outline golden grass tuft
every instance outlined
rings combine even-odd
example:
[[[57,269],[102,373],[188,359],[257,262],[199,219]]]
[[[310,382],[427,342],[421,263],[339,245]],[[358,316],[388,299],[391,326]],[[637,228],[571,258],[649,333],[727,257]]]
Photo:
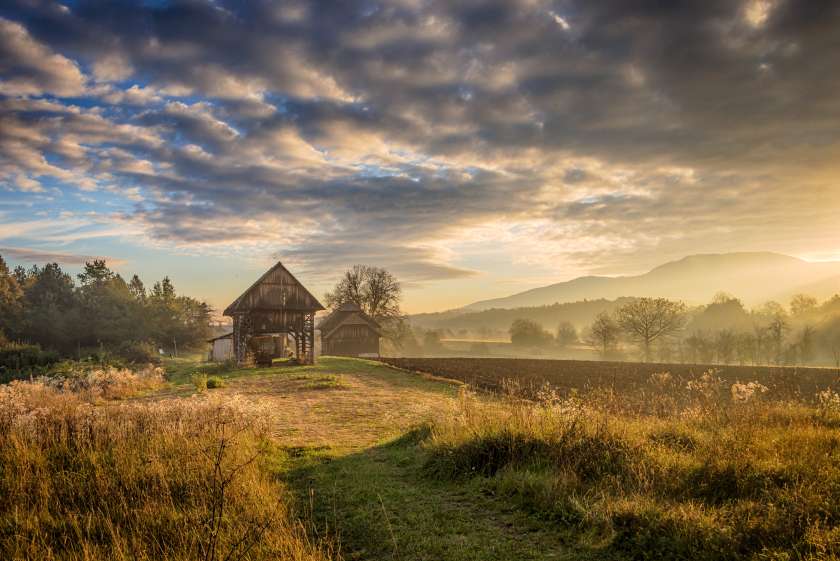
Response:
[[[19,382],[0,387],[0,559],[80,560],[133,559],[213,560],[261,559],[326,560],[330,555],[311,542],[287,509],[285,490],[271,475],[267,462],[271,451],[265,414],[235,397],[223,401],[201,396],[155,403],[124,402],[93,405],[93,401],[146,387],[144,376],[115,376],[93,376],[75,392],[51,381]]]
[[[666,410],[655,408],[641,414],[634,404],[622,411],[620,396],[598,394],[560,398],[548,391],[541,403],[519,399],[487,400],[463,391],[454,414],[438,422],[423,445],[427,454],[425,469],[430,476],[477,481],[484,491],[513,501],[523,508],[556,523],[568,533],[569,542],[586,549],[603,549],[634,559],[840,559],[840,414],[829,395],[819,405],[765,400],[756,386],[741,385],[739,400],[716,401],[716,381],[705,375],[691,386],[698,393],[694,402]]]

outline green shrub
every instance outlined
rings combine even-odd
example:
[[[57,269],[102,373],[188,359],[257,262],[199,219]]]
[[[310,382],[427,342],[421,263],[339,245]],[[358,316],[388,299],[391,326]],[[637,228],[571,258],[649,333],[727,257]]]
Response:
[[[211,389],[221,388],[225,386],[225,382],[224,379],[218,376],[209,376],[206,381],[206,388]]]
[[[202,392],[208,389],[208,377],[206,373],[200,372],[195,372],[191,377],[191,381],[195,387],[197,391]]]
[[[147,341],[125,341],[118,346],[114,351],[115,354],[129,363],[138,364],[156,364],[160,363],[160,357],[154,343]]]
[[[505,467],[551,467],[567,470],[583,480],[593,481],[609,475],[620,476],[626,474],[631,452],[627,444],[609,434],[589,434],[578,425],[572,424],[565,431],[555,434],[556,438],[546,439],[540,435],[531,435],[504,429],[500,433],[480,435],[454,446],[437,446],[431,450],[425,468],[428,473],[451,478],[470,477],[477,475],[492,476]]]
[[[58,361],[60,357],[56,352],[43,350],[37,345],[6,343],[0,347],[0,383],[6,382],[17,379],[26,379],[33,375],[39,374]]]
[[[214,362],[207,364],[201,365],[198,370],[208,375],[229,373],[237,368],[237,364],[235,360],[230,359],[222,362]]]
[[[100,347],[82,347],[79,351],[79,363],[84,363],[94,365],[101,367],[111,366],[117,368],[126,368],[127,362],[108,348]]]

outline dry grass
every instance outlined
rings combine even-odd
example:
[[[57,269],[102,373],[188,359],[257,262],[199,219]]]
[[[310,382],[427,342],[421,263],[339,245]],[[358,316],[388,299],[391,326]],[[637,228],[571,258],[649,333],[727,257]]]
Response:
[[[715,378],[698,378],[689,390],[694,400],[668,401],[670,409],[651,407],[649,413],[640,413],[635,406],[622,411],[620,397],[594,394],[587,397],[560,398],[547,389],[540,404],[521,400],[485,401],[464,392],[454,415],[437,423],[424,445],[428,455],[424,470],[433,477],[478,482],[485,492],[510,499],[522,508],[557,524],[581,550],[614,553],[634,559],[840,559],[840,414],[829,395],[816,407],[800,403],[764,401],[757,386],[729,389],[741,398],[720,401]]]
[[[287,447],[328,448],[340,453],[363,449],[389,438],[397,436],[411,427],[447,413],[456,394],[455,386],[408,375],[378,363],[369,361],[337,359],[326,357],[313,367],[280,367],[264,374],[229,379],[225,387],[214,391],[214,395],[225,396],[237,395],[268,410],[272,423],[272,434]]]
[[[147,560],[160,559],[206,560],[267,559],[322,560],[330,556],[308,540],[306,533],[287,510],[285,491],[271,475],[267,462],[270,455],[269,424],[263,411],[238,399],[193,398],[97,405],[91,403],[148,387],[148,377],[110,374],[84,377],[87,383],[29,382],[0,387],[0,557],[4,559],[82,560],[127,559]]]

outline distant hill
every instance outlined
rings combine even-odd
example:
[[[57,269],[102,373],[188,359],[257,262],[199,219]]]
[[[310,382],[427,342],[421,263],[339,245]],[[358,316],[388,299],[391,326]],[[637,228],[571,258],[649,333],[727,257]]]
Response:
[[[418,314],[410,317],[413,325],[427,329],[444,329],[457,330],[464,329],[474,332],[482,330],[493,330],[506,333],[513,321],[521,318],[536,321],[553,332],[562,320],[570,322],[579,329],[590,324],[596,315],[601,312],[611,312],[631,299],[619,299],[613,300],[597,299],[546,306],[528,307],[509,309],[494,309],[474,311],[465,310],[436,313]]]
[[[541,306],[595,299],[615,299],[621,297],[661,296],[696,304],[709,302],[717,292],[724,291],[739,297],[748,305],[755,305],[772,299],[786,302],[794,293],[805,292],[823,300],[840,291],[840,262],[810,262],[786,255],[767,252],[744,252],[738,253],[692,255],[679,260],[667,263],[641,275],[612,277],[598,276],[587,276],[530,290],[510,296],[477,302],[457,311],[461,313],[500,308],[506,309]]]

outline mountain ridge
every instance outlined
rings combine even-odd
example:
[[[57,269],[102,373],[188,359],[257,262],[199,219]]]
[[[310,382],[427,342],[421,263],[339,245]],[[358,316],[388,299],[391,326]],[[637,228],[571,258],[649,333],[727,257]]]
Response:
[[[681,300],[691,303],[709,302],[717,292],[727,292],[739,297],[749,306],[769,300],[783,300],[799,292],[805,292],[819,298],[826,298],[840,291],[840,262],[812,262],[776,252],[732,252],[695,254],[661,264],[640,275],[608,276],[587,275],[503,297],[479,301],[452,311],[471,312],[497,308],[505,309],[548,305],[603,298],[658,296]]]

